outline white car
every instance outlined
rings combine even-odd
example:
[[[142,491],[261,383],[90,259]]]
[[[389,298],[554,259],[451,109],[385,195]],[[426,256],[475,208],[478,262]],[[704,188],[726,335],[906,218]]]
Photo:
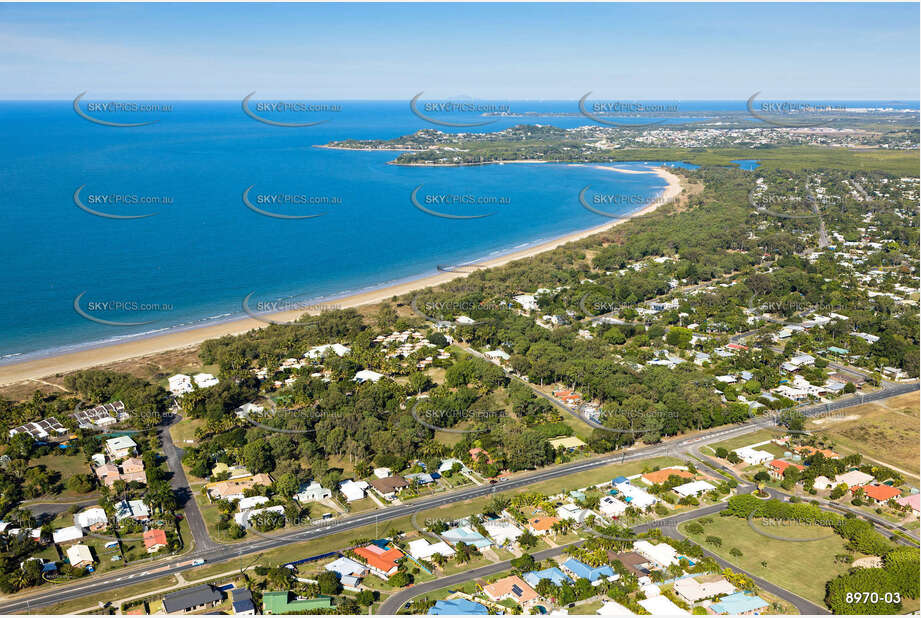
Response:
[[[199,566],[205,564],[205,559],[197,559],[192,562],[192,566]]]

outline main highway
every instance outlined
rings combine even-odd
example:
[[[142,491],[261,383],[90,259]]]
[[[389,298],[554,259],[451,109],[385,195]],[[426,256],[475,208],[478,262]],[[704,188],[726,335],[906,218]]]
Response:
[[[7,614],[23,613],[86,596],[110,592],[115,600],[119,588],[160,578],[196,568],[192,561],[203,560],[210,564],[228,562],[228,570],[233,568],[230,563],[244,556],[385,522],[423,512],[435,508],[522,487],[610,465],[660,456],[687,454],[689,450],[714,441],[719,441],[753,432],[766,426],[763,420],[755,418],[743,423],[666,441],[656,445],[623,450],[616,453],[512,476],[494,485],[483,485],[465,488],[371,512],[347,516],[325,523],[273,536],[266,535],[233,544],[222,544],[209,540],[204,543],[199,542],[192,551],[180,557],[158,563],[154,566],[147,564],[133,568],[129,566],[115,572],[75,581],[69,584],[45,585],[28,593],[8,596],[0,601],[0,613]],[[830,403],[803,407],[799,411],[808,417],[918,390],[919,384],[914,382],[907,384],[887,384],[877,392],[856,396]],[[305,556],[311,551],[305,547]]]

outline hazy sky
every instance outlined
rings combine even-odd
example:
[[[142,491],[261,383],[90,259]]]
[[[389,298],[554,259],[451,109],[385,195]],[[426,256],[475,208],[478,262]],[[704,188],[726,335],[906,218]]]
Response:
[[[71,99],[85,89],[89,98],[128,97],[155,99],[238,99],[254,90],[262,97],[297,97],[311,99],[406,99],[424,90],[427,98],[465,95],[485,99],[577,99],[590,90],[597,96],[637,99],[744,99],[759,89],[767,98],[919,99],[919,3],[874,4],[336,4],[0,4],[0,97],[7,99]]]

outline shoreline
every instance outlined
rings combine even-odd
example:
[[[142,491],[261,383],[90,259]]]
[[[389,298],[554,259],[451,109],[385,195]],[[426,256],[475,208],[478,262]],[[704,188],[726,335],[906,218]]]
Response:
[[[137,340],[90,347],[86,349],[16,362],[0,366],[0,387],[55,375],[197,346],[206,340],[228,335],[236,335],[267,326],[267,322],[248,317],[146,337],[140,336]],[[465,265],[481,268],[492,268],[537,255],[610,229],[624,222],[650,213],[660,206],[674,200],[683,190],[679,177],[663,167],[654,167],[649,171],[627,170],[599,165],[591,166],[615,172],[637,174],[654,173],[667,182],[665,189],[645,206],[625,217],[616,219],[594,227],[574,232],[525,248],[482,261],[473,260]],[[324,303],[343,309],[375,304],[391,298],[467,276],[471,271],[458,271],[422,276],[358,293],[325,299]],[[280,322],[291,321],[306,312],[302,308],[260,316],[266,319]],[[536,163],[536,161],[522,161],[522,163]]]

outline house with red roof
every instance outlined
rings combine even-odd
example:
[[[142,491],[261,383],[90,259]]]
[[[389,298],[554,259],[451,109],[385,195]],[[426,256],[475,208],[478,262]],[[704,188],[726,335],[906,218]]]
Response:
[[[147,553],[154,553],[168,546],[167,536],[164,530],[160,529],[151,529],[144,532],[143,539]]]
[[[398,561],[404,557],[403,552],[396,548],[385,549],[373,544],[357,548],[353,550],[354,554],[365,561],[371,572],[381,578],[386,580],[398,571]]]
[[[864,495],[871,501],[878,504],[887,502],[887,501],[901,496],[901,491],[894,487],[886,485],[865,485],[851,489],[854,494],[858,489],[862,490]]]
[[[916,493],[907,496],[903,496],[896,499],[896,502],[902,506],[906,506],[910,508],[914,516],[918,517],[921,513],[921,494]]]
[[[776,459],[768,463],[768,473],[774,478],[779,480],[783,479],[784,471],[791,466],[793,466],[801,471],[805,470],[804,466],[778,459]]]

